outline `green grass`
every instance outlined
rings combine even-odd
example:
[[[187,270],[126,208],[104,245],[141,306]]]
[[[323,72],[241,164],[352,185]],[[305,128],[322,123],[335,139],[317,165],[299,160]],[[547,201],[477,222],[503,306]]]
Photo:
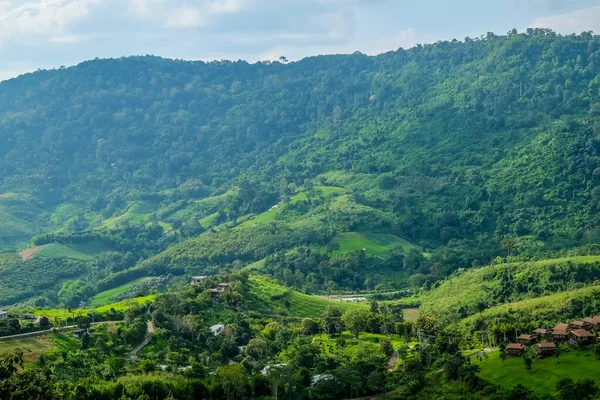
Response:
[[[256,311],[271,314],[279,314],[296,318],[315,318],[320,317],[328,306],[336,306],[344,310],[355,307],[367,308],[369,306],[364,303],[348,303],[330,300],[297,292],[289,289],[268,278],[259,276],[251,276],[248,282],[249,293],[248,298],[249,308]]]
[[[407,309],[403,309],[404,319],[404,320],[412,322],[414,322],[419,318],[420,314],[420,309],[418,308],[405,308]]]
[[[379,353],[383,356],[380,352],[380,347],[379,343],[381,339],[389,339],[394,349],[407,347],[405,340],[397,335],[389,335],[366,333],[361,333],[358,339],[352,334],[349,332],[344,332],[342,335],[346,342],[346,344],[341,352],[344,356],[350,358],[356,354],[359,349],[365,347],[374,353]],[[313,342],[319,345],[327,356],[334,356],[338,351],[338,337],[331,338],[325,334],[320,334],[313,337]]]
[[[110,229],[114,229],[120,224],[127,222],[135,224],[138,223],[142,223],[148,221],[151,213],[156,210],[156,204],[146,201],[137,201],[130,206],[126,212],[116,217],[111,218],[104,221],[104,226]]]
[[[33,363],[39,360],[40,355],[50,352],[58,352],[74,350],[80,347],[79,341],[65,333],[56,333],[52,334],[27,338],[0,341],[0,354],[4,354],[12,352],[18,349],[23,350],[23,358],[25,363]]]
[[[117,311],[125,311],[135,304],[143,304],[147,302],[153,302],[157,295],[149,295],[146,296],[129,299],[118,302],[105,305],[96,308],[82,309],[75,309],[70,312],[66,309],[36,309],[33,313],[37,316],[45,316],[51,319],[58,318],[60,319],[73,318],[73,315],[78,316],[83,316],[88,315],[94,312],[109,312],[111,308]]]
[[[216,212],[208,216],[201,219],[200,219],[199,223],[203,228],[207,229],[214,226],[215,225],[215,221],[219,214],[220,213]]]
[[[250,226],[265,224],[275,221],[278,216],[286,206],[285,202],[280,202],[277,209],[274,209],[258,214],[254,219],[245,221],[236,227],[236,228],[252,227]],[[315,187],[316,190],[320,190],[323,197],[331,197],[331,196],[345,193],[345,189],[339,187],[327,186],[321,186],[319,187]],[[306,192],[300,192],[290,198],[290,204],[308,200]]]
[[[138,279],[113,289],[108,290],[97,294],[90,299],[89,306],[93,308],[107,305],[114,302],[113,298],[118,295],[127,292],[132,285],[141,283],[148,278],[140,278]]]
[[[339,245],[339,250],[334,251],[334,254],[342,254],[365,249],[367,254],[373,256],[387,256],[392,249],[399,247],[406,253],[412,249],[416,249],[420,250],[420,248],[404,239],[391,234],[363,232],[347,232],[336,235],[332,240],[332,243]],[[320,247],[321,251],[326,247]]]
[[[97,255],[108,250],[106,246],[98,243],[65,245],[54,243],[45,245],[43,249],[34,255],[34,257],[45,258],[68,258],[86,261],[93,261]]]
[[[481,368],[480,377],[489,382],[508,388],[512,388],[518,384],[526,386],[530,388],[540,395],[551,395],[556,394],[556,383],[562,378],[570,378],[576,381],[585,378],[591,378],[600,386],[600,361],[595,358],[592,350],[578,351],[566,348],[558,358],[550,357],[543,359],[534,359],[531,371],[526,370],[522,357],[508,359],[502,363],[498,352],[489,354],[488,359],[484,357],[482,362],[473,359],[474,364],[479,364]]]
[[[582,256],[575,257],[526,262],[488,266],[465,271],[464,273],[453,276],[446,280],[437,288],[423,294],[420,298],[422,308],[427,312],[431,311],[441,316],[456,316],[459,308],[465,306],[474,307],[481,303],[494,305],[494,299],[493,294],[500,284],[500,277],[502,273],[510,270],[515,281],[521,280],[524,275],[529,279],[550,280],[547,276],[552,268],[559,270],[571,264],[575,270],[580,269],[582,273],[588,268],[597,268],[595,263],[600,262],[600,256]],[[537,297],[553,293],[515,293],[516,298],[508,300],[518,301],[528,297]],[[559,283],[550,282],[545,286],[552,287]],[[567,298],[556,299],[564,302]]]
[[[590,295],[600,293],[600,285],[593,285],[588,287],[558,293],[550,295],[503,304],[489,308],[481,312],[461,320],[463,324],[474,324],[476,320],[483,318],[487,320],[493,319],[502,315],[509,315],[516,316],[518,314],[523,315],[527,315],[529,320],[535,320],[539,315],[542,316],[565,312],[567,315],[572,307],[571,302],[574,300],[580,300]]]

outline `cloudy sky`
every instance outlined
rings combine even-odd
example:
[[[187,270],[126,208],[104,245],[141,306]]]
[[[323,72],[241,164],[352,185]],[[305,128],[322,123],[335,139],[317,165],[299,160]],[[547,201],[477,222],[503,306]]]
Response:
[[[250,61],[274,59],[284,55],[292,61],[316,54],[361,52],[372,54],[439,40],[480,36],[489,31],[502,34],[513,28],[523,30],[529,27],[547,27],[566,33],[592,30],[600,34],[600,0],[0,0],[0,80],[38,69],[73,65],[88,59],[129,55],[151,54],[174,58],[210,60],[219,59],[244,59]]]

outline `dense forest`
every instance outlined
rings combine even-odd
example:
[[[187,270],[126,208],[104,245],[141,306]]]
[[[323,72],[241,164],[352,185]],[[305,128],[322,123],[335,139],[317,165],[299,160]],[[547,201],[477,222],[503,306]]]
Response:
[[[393,289],[429,285],[459,269],[488,264],[496,257],[527,259],[551,256],[598,241],[600,186],[600,38],[589,33],[565,36],[541,28],[525,32],[432,44],[370,57],[360,54],[314,57],[291,63],[187,62],[147,56],[88,61],[75,67],[31,73],[0,84],[0,244],[8,252],[46,244],[101,243],[127,260],[106,268],[83,268],[51,277],[46,289],[71,277],[81,279],[75,294],[62,305],[72,304],[85,293],[95,293],[146,275],[208,273],[260,263],[260,270],[305,291]],[[384,254],[339,254],[334,238],[347,232],[372,232],[391,235],[412,244]],[[26,296],[0,298],[1,305]],[[290,249],[301,256],[291,261]]]
[[[588,32],[564,36],[543,28],[435,43],[369,57],[362,54],[310,57],[297,62],[191,62],[150,56],[92,60],[73,67],[39,71],[0,83],[0,307],[9,309],[0,336],[34,332],[41,340],[8,339],[0,352],[0,398],[133,399],[337,399],[385,394],[418,399],[484,399],[590,398],[600,392],[592,379],[560,380],[544,393],[487,376],[494,361],[514,369],[515,362],[481,351],[485,345],[501,351],[522,333],[600,314],[600,37]],[[591,349],[563,347],[565,364],[578,357],[600,359],[600,344]],[[523,371],[543,365],[527,350]],[[24,354],[18,346],[42,346]]]
[[[228,202],[225,218],[232,220],[244,214],[263,211],[281,196],[317,177],[352,190],[355,201],[393,213],[399,220],[395,232],[429,247],[460,244],[456,242],[485,243],[506,236],[532,236],[549,243],[571,244],[596,237],[599,176],[597,161],[600,102],[600,39],[590,34],[563,36],[539,28],[525,33],[437,43],[370,57],[361,54],[315,57],[293,63],[189,62],[143,57],[90,61],[71,68],[36,72],[0,84],[0,169],[5,247],[34,233],[63,227],[78,232],[127,209],[128,201],[150,200],[165,204],[223,193],[230,187],[240,187]]]

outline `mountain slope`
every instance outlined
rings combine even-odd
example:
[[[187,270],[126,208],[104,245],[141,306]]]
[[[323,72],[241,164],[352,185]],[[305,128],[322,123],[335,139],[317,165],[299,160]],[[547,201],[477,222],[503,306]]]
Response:
[[[127,201],[150,199],[165,203],[202,196],[242,179],[246,185],[229,209],[232,217],[263,210],[292,183],[297,185],[326,171],[339,170],[352,174],[348,183],[365,191],[361,202],[389,209],[403,219],[403,232],[412,239],[438,245],[454,239],[473,238],[476,233],[564,235],[570,238],[595,225],[599,178],[595,174],[597,148],[595,121],[600,83],[599,38],[589,35],[563,37],[542,29],[528,34],[488,37],[484,40],[436,44],[369,57],[360,54],[310,58],[293,64],[201,63],[145,57],[90,61],[72,68],[30,74],[0,84],[0,190],[32,194],[44,207],[84,201],[88,208],[81,217],[94,225],[95,217],[109,218],[127,209]],[[44,215],[38,215],[37,224],[53,229]]]
[[[533,30],[528,33],[440,43],[368,57],[361,54],[315,57],[292,63],[192,62],[143,57],[88,61],[72,68],[38,72],[0,83],[0,220],[5,228],[0,233],[0,249],[23,250],[34,235],[33,244],[102,244],[116,251],[101,258],[99,269],[79,268],[47,285],[61,285],[63,279],[80,278],[70,291],[92,293],[117,287],[147,274],[211,272],[261,261],[268,273],[304,290],[392,289],[403,288],[411,274],[413,286],[434,282],[458,269],[486,264],[496,257],[510,255],[526,260],[536,256],[552,256],[599,240],[600,161],[600,37],[589,34],[562,36],[547,30]],[[402,237],[417,246],[397,247],[384,257],[335,250],[335,237],[350,232]],[[282,209],[267,211],[277,203]]]

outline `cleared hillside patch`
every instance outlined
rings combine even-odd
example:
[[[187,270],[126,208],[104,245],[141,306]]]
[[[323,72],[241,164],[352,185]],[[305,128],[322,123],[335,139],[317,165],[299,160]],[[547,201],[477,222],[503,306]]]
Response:
[[[365,303],[357,303],[334,301],[321,298],[294,291],[279,284],[275,281],[266,277],[256,276],[251,276],[248,282],[249,292],[248,297],[249,308],[255,311],[263,312],[271,314],[280,314],[286,316],[297,318],[316,318],[321,317],[323,313],[328,306],[335,306],[344,310],[355,307],[367,308],[369,306]]]
[[[334,254],[342,254],[355,251],[361,251],[364,249],[368,255],[377,256],[386,256],[394,248],[401,248],[405,253],[413,249],[421,250],[418,246],[402,238],[391,234],[367,232],[346,232],[337,235],[332,239],[331,244],[339,246],[339,249],[333,251]],[[320,247],[321,251],[327,247]]]
[[[25,363],[34,363],[38,361],[41,355],[52,351],[59,352],[73,350],[81,346],[78,340],[64,333],[55,333],[34,337],[0,341],[0,354],[4,354],[13,352],[18,349],[23,350],[23,359]]]
[[[280,202],[272,206],[274,207],[269,210],[259,214],[253,218],[246,221],[236,227],[236,229],[258,225],[266,224],[275,221],[278,215],[280,215],[287,205],[287,202]],[[336,195],[345,194],[345,188],[330,186],[320,186],[315,188],[315,192],[321,196],[327,198]],[[289,204],[294,204],[303,201],[309,200],[308,193],[306,192],[301,192],[289,198]]]
[[[85,261],[90,261],[94,260],[96,256],[109,249],[107,247],[100,244],[83,244],[65,245],[54,243],[50,244],[46,245],[36,255],[36,257],[47,258],[67,258]]]
[[[97,294],[90,299],[89,306],[92,307],[98,307],[107,305],[114,302],[113,298],[119,295],[128,291],[132,285],[141,283],[148,278],[141,278],[120,286]]]
[[[21,256],[22,261],[26,261],[30,259],[36,254],[42,250],[46,246],[36,246],[36,247],[29,249],[23,251],[19,253],[20,258]]]
[[[455,275],[442,282],[439,287],[421,295],[421,308],[428,312],[432,312],[449,321],[467,317],[504,303],[516,302],[528,299],[532,299],[572,290],[600,279],[600,256],[581,256],[546,260],[494,265],[466,271]]]

